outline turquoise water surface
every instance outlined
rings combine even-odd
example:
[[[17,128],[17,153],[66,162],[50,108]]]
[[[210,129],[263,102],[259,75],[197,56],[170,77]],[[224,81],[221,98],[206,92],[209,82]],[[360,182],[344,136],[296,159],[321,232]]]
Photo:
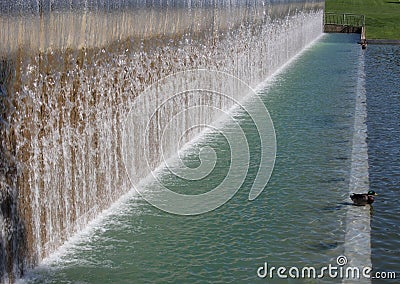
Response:
[[[357,91],[358,62],[362,49],[356,44],[357,36],[349,35],[324,35],[319,41],[305,51],[288,67],[271,81],[260,93],[274,123],[277,139],[277,155],[275,168],[269,183],[261,195],[255,201],[248,201],[248,194],[258,168],[260,139],[252,121],[246,113],[238,111],[234,114],[245,131],[251,154],[250,167],[245,181],[237,194],[223,206],[211,212],[196,216],[177,216],[158,210],[136,195],[123,202],[89,230],[79,235],[75,241],[65,246],[62,250],[29,274],[27,281],[37,283],[227,283],[264,283],[268,280],[257,277],[257,269],[266,262],[271,266],[299,267],[312,266],[319,268],[331,264],[336,265],[336,258],[344,252],[344,237],[346,229],[346,211],[348,207],[349,179],[354,121],[355,96]],[[162,179],[172,190],[180,191],[205,192],[220,182],[227,173],[230,160],[229,145],[222,135],[207,133],[206,139],[198,140],[184,158],[186,166],[193,167],[199,166],[198,149],[205,145],[213,147],[217,154],[218,160],[215,168],[209,176],[199,181],[186,181],[172,175],[165,174]],[[295,283],[315,281],[295,279]],[[277,283],[284,281],[276,278]],[[328,280],[336,283],[340,280]]]

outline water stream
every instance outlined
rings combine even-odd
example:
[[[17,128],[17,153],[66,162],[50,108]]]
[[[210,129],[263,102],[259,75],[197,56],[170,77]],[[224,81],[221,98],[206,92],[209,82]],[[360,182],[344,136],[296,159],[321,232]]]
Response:
[[[258,198],[253,201],[248,201],[248,193],[258,169],[260,154],[260,139],[253,121],[246,112],[238,110],[233,113],[246,135],[250,151],[250,164],[245,181],[235,196],[227,203],[215,210],[198,216],[180,216],[161,211],[150,205],[138,195],[131,193],[98,221],[41,264],[38,269],[31,271],[26,281],[36,283],[131,283],[228,282],[265,283],[266,279],[259,279],[256,270],[266,262],[271,266],[298,267],[313,266],[319,269],[330,264],[337,265],[336,258],[345,253],[346,217],[349,207],[348,201],[352,156],[356,99],[359,89],[359,58],[361,50],[355,43],[357,37],[346,35],[327,35],[307,49],[288,67],[267,82],[259,93],[274,122],[277,138],[277,151],[276,164],[270,182]],[[199,181],[183,180],[166,170],[160,173],[161,181],[175,191],[203,192],[223,180],[230,163],[229,144],[222,134],[210,131],[185,151],[184,160],[185,165],[193,168],[201,165],[198,154],[200,147],[212,147],[219,159],[210,175]],[[313,283],[322,279],[290,279],[296,283]],[[326,277],[322,280],[335,284],[340,280]],[[274,273],[272,282],[281,283],[281,279]],[[226,132],[232,127],[229,123],[225,125]],[[152,184],[142,185],[151,191]],[[253,101],[249,98],[246,104],[251,105]]]

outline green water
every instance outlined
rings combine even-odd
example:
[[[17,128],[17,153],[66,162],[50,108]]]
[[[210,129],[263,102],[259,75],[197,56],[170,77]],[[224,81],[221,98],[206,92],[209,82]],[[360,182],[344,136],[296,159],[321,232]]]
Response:
[[[251,160],[247,178],[238,193],[226,204],[214,211],[198,216],[178,216],[159,211],[136,195],[120,205],[100,223],[87,232],[79,236],[79,240],[63,248],[61,252],[29,275],[27,282],[48,283],[238,283],[268,282],[257,277],[257,268],[266,262],[272,266],[300,267],[313,265],[318,268],[330,264],[336,265],[336,257],[342,254],[346,227],[345,221],[349,188],[349,174],[350,170],[358,60],[361,49],[356,43],[358,37],[349,35],[325,35],[271,82],[260,94],[272,117],[277,135],[277,160],[271,179],[263,193],[254,201],[248,201],[248,194],[258,168],[260,139],[250,118],[240,111],[235,114],[245,132],[250,146]],[[206,139],[199,141],[185,157],[185,163],[190,167],[199,166],[199,160],[195,150],[205,145],[213,147],[217,153],[218,161],[211,175],[200,181],[189,182],[167,174],[162,178],[173,190],[196,194],[220,182],[226,174],[230,156],[228,143],[220,134],[207,134]],[[295,279],[295,283],[315,281]],[[277,283],[288,281],[276,279]]]

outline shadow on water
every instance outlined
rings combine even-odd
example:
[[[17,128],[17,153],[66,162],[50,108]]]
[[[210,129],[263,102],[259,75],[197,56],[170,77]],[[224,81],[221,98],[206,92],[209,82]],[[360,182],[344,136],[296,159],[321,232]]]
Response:
[[[335,206],[327,206],[322,208],[321,210],[326,211],[337,211],[341,210],[345,208],[347,208],[347,206],[359,207],[361,208],[367,206],[371,207],[370,208],[370,216],[372,217],[374,213],[374,209],[373,205],[357,205],[350,202],[340,202]]]
[[[337,204],[340,204],[337,207],[343,208],[341,207],[346,206],[362,207],[369,206],[370,208],[371,217],[374,210],[373,205],[360,205],[354,204],[350,202],[342,202]],[[338,210],[337,208],[336,210]]]
[[[366,206],[369,206],[370,208],[370,215],[371,219],[374,213],[374,209],[373,205],[357,205],[350,202],[342,202],[337,204],[339,204],[339,205],[335,207],[334,211],[335,210],[338,210],[345,207],[342,206],[350,206],[362,208]],[[335,209],[337,208],[339,208],[339,209]]]

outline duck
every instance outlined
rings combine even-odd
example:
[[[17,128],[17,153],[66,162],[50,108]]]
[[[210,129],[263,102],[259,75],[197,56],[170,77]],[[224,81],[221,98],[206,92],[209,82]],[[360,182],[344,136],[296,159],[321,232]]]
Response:
[[[375,191],[371,190],[367,193],[359,194],[353,193],[350,197],[353,202],[354,205],[363,206],[367,204],[372,204],[374,201],[374,196],[376,196],[378,195]]]

